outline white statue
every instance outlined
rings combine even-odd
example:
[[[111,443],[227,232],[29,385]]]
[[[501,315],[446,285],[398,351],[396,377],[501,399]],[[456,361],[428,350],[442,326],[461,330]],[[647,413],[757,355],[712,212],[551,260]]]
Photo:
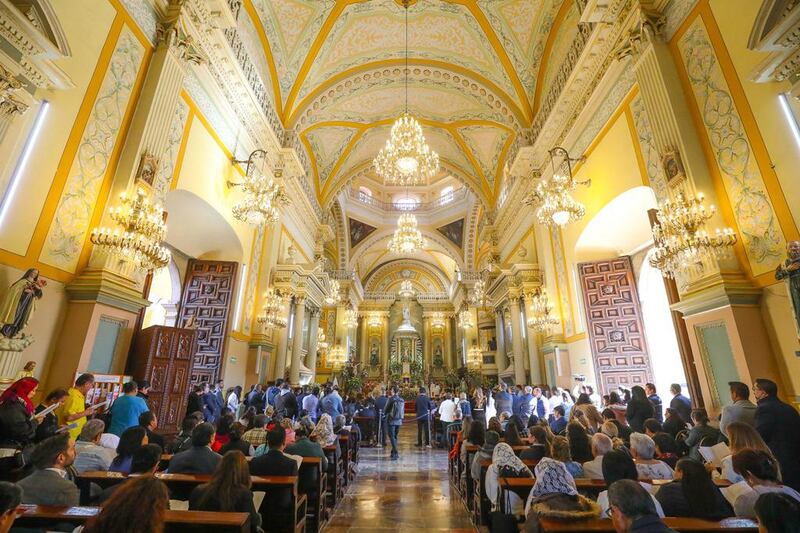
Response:
[[[410,322],[410,310],[407,304],[405,304],[402,311],[403,319],[404,322]]]

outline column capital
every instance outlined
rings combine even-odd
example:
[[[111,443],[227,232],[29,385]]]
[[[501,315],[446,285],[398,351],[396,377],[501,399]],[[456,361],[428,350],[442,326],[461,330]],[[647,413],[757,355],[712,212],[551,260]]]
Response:
[[[666,24],[666,19],[665,15],[653,9],[639,4],[634,10],[631,27],[627,31],[621,39],[619,44],[613,53],[619,61],[629,56],[636,58],[646,49],[648,45],[656,41],[664,41],[666,37],[664,31]]]
[[[195,45],[194,38],[184,30],[182,19],[185,12],[184,7],[188,5],[188,0],[169,0],[165,16],[157,23],[156,32],[156,47],[164,47],[168,49],[183,61],[196,65],[207,63],[208,59],[204,53]]]

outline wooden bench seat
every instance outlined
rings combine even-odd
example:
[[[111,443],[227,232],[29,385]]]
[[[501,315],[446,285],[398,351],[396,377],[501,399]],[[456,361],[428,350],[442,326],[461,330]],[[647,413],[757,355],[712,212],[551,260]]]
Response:
[[[197,511],[187,511],[167,510],[165,518],[167,532],[177,532],[200,529],[220,533],[249,533],[251,528],[250,523],[250,515],[246,513],[232,513]],[[25,527],[29,528],[44,527],[50,527],[60,523],[67,523],[76,525],[81,525],[101,511],[100,507],[43,506],[35,505],[22,505],[24,512],[14,523],[15,527]]]
[[[703,533],[741,533],[758,531],[758,524],[752,520],[737,518],[731,518],[718,521],[710,521],[694,518],[668,517],[662,520],[669,527],[680,532]],[[583,521],[560,521],[549,519],[540,519],[541,531],[548,533],[584,532],[613,533],[615,530],[611,519],[598,519]]]
[[[501,488],[507,488],[515,492],[524,500],[526,499],[535,482],[535,478],[500,478],[499,481]],[[608,489],[605,480],[579,478],[575,480],[576,486],[579,491],[592,492],[601,492]],[[670,480],[656,480],[640,479],[639,481],[652,484],[656,486],[666,484]],[[730,481],[718,479],[713,482],[719,487],[726,487],[730,486]]]

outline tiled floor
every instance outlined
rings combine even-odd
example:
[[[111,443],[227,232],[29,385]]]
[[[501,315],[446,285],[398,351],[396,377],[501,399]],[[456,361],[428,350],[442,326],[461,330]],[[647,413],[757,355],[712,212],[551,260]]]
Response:
[[[469,516],[457,493],[449,484],[447,469],[447,454],[444,450],[416,448],[416,427],[407,422],[400,430],[400,460],[394,461],[389,460],[389,448],[361,448],[358,474],[324,531],[328,533],[338,533],[347,531],[404,532],[424,531],[429,532],[474,532]]]

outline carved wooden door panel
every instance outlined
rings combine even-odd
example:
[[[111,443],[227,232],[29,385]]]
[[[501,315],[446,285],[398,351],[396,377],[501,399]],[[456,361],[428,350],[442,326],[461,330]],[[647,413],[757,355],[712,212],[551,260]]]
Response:
[[[630,258],[626,256],[608,260],[582,263],[578,265],[585,308],[588,322],[587,326],[599,388],[606,394],[620,386],[628,388],[637,385],[642,386],[653,379],[636,284]]]
[[[225,353],[232,301],[234,293],[237,263],[233,262],[190,260],[187,269],[180,312],[179,324],[184,327],[193,320],[197,333],[196,351],[193,358],[190,374],[190,383],[211,382],[219,376],[220,367]]]

